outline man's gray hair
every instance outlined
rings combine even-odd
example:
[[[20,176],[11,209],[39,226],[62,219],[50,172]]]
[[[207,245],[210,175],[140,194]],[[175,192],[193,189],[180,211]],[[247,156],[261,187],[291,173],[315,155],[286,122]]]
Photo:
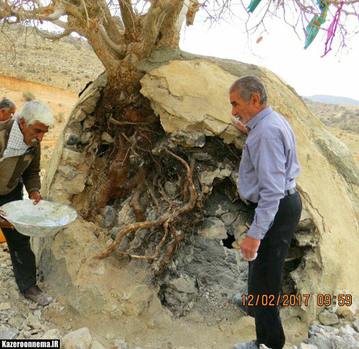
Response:
[[[240,78],[235,81],[230,88],[230,93],[238,91],[238,97],[243,99],[247,104],[254,93],[258,94],[260,98],[260,104],[267,104],[267,92],[262,80],[254,76],[246,76],[241,78]]]
[[[18,121],[23,117],[27,126],[29,126],[38,122],[50,127],[54,125],[54,118],[52,113],[45,103],[37,100],[33,100],[26,103],[25,104],[20,112],[16,117]]]
[[[0,101],[0,110],[4,109],[8,110],[12,107],[14,107],[16,110],[16,106],[15,103],[8,99],[4,99]]]

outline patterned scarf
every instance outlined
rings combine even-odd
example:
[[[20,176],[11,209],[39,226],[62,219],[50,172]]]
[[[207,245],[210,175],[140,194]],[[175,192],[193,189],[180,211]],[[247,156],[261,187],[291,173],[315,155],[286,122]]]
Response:
[[[15,121],[10,132],[8,143],[6,148],[0,161],[1,162],[5,159],[10,157],[14,157],[22,155],[30,148],[24,141],[24,138],[17,121]]]

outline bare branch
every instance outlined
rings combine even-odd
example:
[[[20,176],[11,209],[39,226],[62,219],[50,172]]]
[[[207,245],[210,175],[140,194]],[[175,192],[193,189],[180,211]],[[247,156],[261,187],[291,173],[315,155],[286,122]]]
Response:
[[[83,5],[86,17],[86,21],[88,29],[90,26],[90,20],[87,8],[85,1],[86,0],[81,0],[82,4]]]
[[[60,34],[52,34],[41,30],[37,28],[35,28],[36,32],[41,36],[47,39],[49,39],[55,41],[59,40],[64,37],[69,36],[73,31],[69,29],[64,30],[64,32]]]
[[[132,7],[131,0],[119,0],[120,7],[122,18],[125,28],[127,32],[130,36],[136,31],[135,24],[135,20],[136,16],[134,12]]]
[[[105,41],[108,46],[121,57],[124,57],[126,53],[126,49],[127,49],[126,45],[117,45],[111,40],[106,31],[103,25],[99,25],[99,31],[102,37]]]
[[[114,16],[112,15],[108,6],[105,0],[98,0],[98,3],[101,8],[103,12],[104,17],[102,23],[109,37],[115,44],[119,44],[120,43],[121,31],[125,31],[124,25],[122,21],[118,16]]]

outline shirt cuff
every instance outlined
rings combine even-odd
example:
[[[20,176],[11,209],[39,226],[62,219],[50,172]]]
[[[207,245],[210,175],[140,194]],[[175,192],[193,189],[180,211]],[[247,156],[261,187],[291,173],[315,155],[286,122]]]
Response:
[[[32,192],[40,192],[40,189],[38,188],[33,188],[29,190],[28,192],[29,196]]]
[[[264,238],[264,237],[267,232],[267,230],[264,230],[253,224],[252,224],[248,232],[247,231],[247,236],[248,236],[255,239],[260,239],[260,240]]]

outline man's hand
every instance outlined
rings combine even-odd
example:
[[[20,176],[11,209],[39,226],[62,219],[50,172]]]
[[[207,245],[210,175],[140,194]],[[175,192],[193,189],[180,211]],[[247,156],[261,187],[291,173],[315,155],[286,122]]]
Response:
[[[234,116],[232,117],[232,121],[236,128],[240,130],[242,132],[246,134],[248,134],[248,131],[246,125],[242,123],[239,119]]]
[[[0,228],[5,228],[14,229],[14,226],[12,224],[1,217],[0,218]],[[0,210],[0,215],[2,216],[6,216],[6,213],[5,212]]]
[[[246,236],[240,245],[241,250],[244,259],[250,261],[255,259],[261,240],[259,239],[255,239],[248,236]]]
[[[30,199],[34,199],[35,201],[34,200],[34,205],[38,204],[38,203],[42,198],[39,192],[32,192],[30,195]]]

